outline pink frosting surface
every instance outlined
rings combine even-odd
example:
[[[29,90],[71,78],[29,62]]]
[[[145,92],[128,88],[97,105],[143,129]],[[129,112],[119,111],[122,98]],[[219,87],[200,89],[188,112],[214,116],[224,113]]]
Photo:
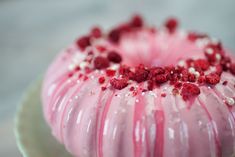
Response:
[[[64,144],[67,150],[77,157],[231,157],[235,152],[235,107],[226,105],[224,101],[235,96],[235,78],[231,73],[223,72],[220,83],[212,87],[204,85],[200,87],[201,93],[194,101],[184,101],[181,96],[172,94],[172,87],[166,83],[152,91],[140,92],[135,96],[132,95],[128,87],[121,90],[116,90],[112,88],[102,91],[98,82],[98,78],[103,75],[102,70],[95,70],[90,73],[87,80],[79,79],[77,75],[67,78],[68,69],[76,63],[81,64],[84,57],[75,43],[67,49],[60,53],[50,66],[45,77],[43,86],[42,95],[44,114],[53,134],[60,142]],[[117,47],[106,40],[101,39],[97,44],[101,43],[106,46],[117,50],[121,53],[124,63],[133,66],[141,63],[149,66],[177,64],[181,59],[190,58],[204,58],[202,51],[202,43],[193,44],[185,38],[184,32],[179,31],[173,35],[160,31],[154,34],[144,30],[139,32],[128,34],[124,36]],[[225,86],[221,84],[225,80],[229,83]],[[109,88],[109,82],[107,79],[105,83]],[[141,87],[144,83],[134,84]],[[165,97],[160,96],[163,93],[167,93]]]

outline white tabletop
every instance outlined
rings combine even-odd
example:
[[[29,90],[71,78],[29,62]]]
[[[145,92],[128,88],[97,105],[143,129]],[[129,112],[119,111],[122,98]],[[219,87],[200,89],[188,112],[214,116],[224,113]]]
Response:
[[[83,0],[57,1],[15,0],[0,0],[0,138],[0,156],[17,157],[21,156],[16,147],[13,132],[13,118],[16,108],[25,89],[30,82],[42,74],[56,53],[74,40],[78,35],[86,32],[94,24],[98,24],[106,28],[119,21],[126,19],[133,13],[138,12],[142,13],[151,24],[159,24],[167,17],[173,15],[180,19],[184,28],[189,28],[199,30],[203,32],[207,32],[211,35],[217,37],[222,40],[227,47],[235,50],[235,18],[234,0],[228,0],[224,1],[220,0],[146,0],[143,1],[139,0],[114,0],[110,1],[106,0]]]

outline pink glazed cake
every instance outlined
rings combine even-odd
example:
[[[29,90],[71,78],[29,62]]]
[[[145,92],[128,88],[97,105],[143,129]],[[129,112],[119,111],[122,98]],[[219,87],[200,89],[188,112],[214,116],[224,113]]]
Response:
[[[99,27],[95,27],[87,34],[79,38],[70,46],[58,55],[49,68],[45,76],[42,91],[42,99],[45,118],[57,140],[64,145],[71,154],[76,157],[232,157],[235,153],[235,66],[234,57],[223,46],[221,42],[202,33],[178,30],[178,21],[174,18],[169,18],[162,26],[157,28],[147,25],[140,16],[136,15],[129,20],[113,28],[109,31],[103,32]]]

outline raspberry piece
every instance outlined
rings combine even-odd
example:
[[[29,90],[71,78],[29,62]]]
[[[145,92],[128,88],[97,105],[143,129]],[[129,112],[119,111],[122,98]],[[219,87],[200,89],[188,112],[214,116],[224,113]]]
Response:
[[[216,60],[216,52],[212,51],[214,52],[210,53],[205,52],[205,55],[208,61],[213,64],[215,61],[216,63],[217,58]]]
[[[166,97],[166,93],[162,93],[161,96],[162,97]]]
[[[109,77],[111,77],[115,75],[116,71],[115,70],[107,69],[106,71],[106,75]]]
[[[134,91],[135,88],[132,86],[132,88],[131,86],[129,90],[131,91]]]
[[[135,68],[135,73],[134,71],[133,76],[129,79],[131,79],[139,83],[147,80],[149,72],[149,71],[144,68],[144,66],[140,65],[139,66]]]
[[[207,35],[205,34],[203,34],[195,32],[189,32],[187,38],[188,36],[188,40],[192,42],[196,41],[198,39],[207,37]]]
[[[181,80],[185,82],[188,81],[189,75],[189,74],[188,70],[184,69],[183,71],[182,69],[181,76]]]
[[[174,87],[178,89],[182,87],[182,83],[180,82],[176,82],[174,85]]]
[[[103,91],[107,89],[107,87],[102,86],[101,89]]]
[[[113,88],[121,90],[121,89],[125,88],[128,84],[128,80],[129,79],[125,78],[116,79],[118,78],[113,78],[110,80],[110,84],[111,84]]]
[[[235,75],[235,63],[231,64],[229,69],[232,74]]]
[[[99,45],[95,47],[97,48],[96,49],[101,53],[104,53],[102,52],[106,51],[106,47],[104,46]]]
[[[220,64],[222,67],[224,71],[230,70],[229,69],[231,63],[231,59],[228,57],[223,57],[220,62]]]
[[[147,86],[148,90],[153,90],[154,84],[155,83],[151,80],[150,79],[147,83]]]
[[[99,56],[95,58],[94,61],[94,67],[97,69],[103,69],[108,67],[109,65],[109,60],[106,58]]]
[[[188,67],[189,67],[193,66],[194,60],[192,59],[187,59],[186,62]]]
[[[76,41],[77,46],[82,50],[85,50],[85,48],[91,45],[90,41],[90,37],[88,36],[84,36],[80,38]]]
[[[88,80],[88,76],[85,75],[83,80],[85,81]]]
[[[196,80],[196,76],[193,74],[189,73],[188,76],[188,81],[191,82],[195,82]]]
[[[200,90],[199,87],[194,84],[190,83],[184,83],[182,88],[181,93],[180,93],[184,100],[187,100],[192,97],[196,96],[200,94]]]
[[[100,28],[99,27],[96,27],[92,28],[91,32],[91,36],[95,38],[100,38],[102,36],[102,32]]]
[[[199,76],[198,79],[198,83],[202,84],[205,83],[206,79],[205,76]]]
[[[163,83],[167,82],[169,78],[169,75],[167,74],[160,74],[156,76],[155,79],[156,83],[160,84]]]
[[[105,82],[105,78],[104,77],[100,77],[98,81],[99,81],[100,84],[103,84]]]
[[[225,86],[228,84],[228,81],[225,81],[221,84]]]
[[[121,65],[119,69],[119,73],[124,76],[128,77],[132,77],[133,73],[131,72],[129,67],[125,65]]]
[[[118,29],[114,29],[110,31],[108,35],[108,39],[112,42],[114,43],[118,43],[120,39],[121,35],[121,31]]]
[[[143,20],[141,16],[140,15],[136,15],[131,19],[130,24],[130,26],[136,28],[144,26],[143,25]]]
[[[67,75],[69,78],[73,76],[75,74],[73,72],[69,72]]]
[[[223,71],[223,67],[220,65],[216,65],[215,67],[216,71],[214,72],[220,76],[221,75]]]
[[[152,69],[151,67],[149,74],[148,79],[152,80],[153,79],[159,74],[164,74],[165,73],[165,69],[164,69],[160,67],[153,67]]]
[[[178,26],[178,22],[177,19],[173,18],[169,18],[165,23],[165,27],[169,30],[170,33],[174,33]]]
[[[108,53],[108,57],[109,61],[116,63],[120,63],[122,61],[122,57],[115,51],[112,51]]]
[[[199,59],[194,61],[194,66],[196,69],[200,69],[204,71],[208,70],[209,66],[209,62],[207,60],[203,59]]]
[[[213,85],[215,85],[220,82],[220,76],[219,75],[215,73],[213,73],[206,75],[205,78],[206,83]]]

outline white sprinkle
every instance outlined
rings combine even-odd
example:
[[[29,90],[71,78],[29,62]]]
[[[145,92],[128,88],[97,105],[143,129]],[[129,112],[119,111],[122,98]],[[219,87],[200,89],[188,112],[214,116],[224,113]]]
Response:
[[[86,62],[81,62],[79,65],[81,69],[83,69],[89,64]]]
[[[217,61],[220,61],[221,59],[221,55],[217,53],[216,56],[215,56]]]
[[[195,68],[191,67],[188,69],[189,73],[194,74],[195,72]]]
[[[201,74],[197,71],[195,71],[194,75],[198,78],[200,75]]]
[[[226,103],[231,106],[235,105],[235,101],[234,98],[228,97],[226,99]]]
[[[181,60],[178,62],[178,66],[182,67],[186,66],[186,65],[185,61]]]
[[[70,64],[68,67],[69,72],[70,71],[73,71],[75,67],[75,65],[74,64]]]
[[[206,53],[210,55],[213,54],[213,49],[209,48],[207,48],[206,51]]]
[[[114,64],[109,68],[112,70],[116,70],[120,67],[119,66],[118,64]]]
[[[144,96],[145,94],[145,92],[142,92],[141,95]]]
[[[135,100],[138,104],[139,100],[138,99]]]

